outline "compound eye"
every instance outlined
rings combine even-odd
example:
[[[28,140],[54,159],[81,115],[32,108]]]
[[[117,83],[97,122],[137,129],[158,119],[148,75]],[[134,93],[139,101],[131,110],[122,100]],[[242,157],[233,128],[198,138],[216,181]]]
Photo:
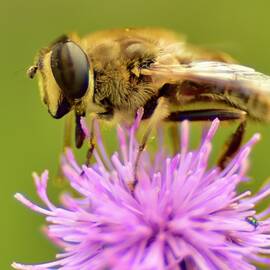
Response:
[[[88,87],[89,81],[89,64],[87,56],[84,52],[78,45],[71,41],[56,44],[52,49],[51,60],[51,67],[53,75],[56,81],[59,86],[63,91],[64,96],[70,99],[78,99],[82,97],[86,92]]]

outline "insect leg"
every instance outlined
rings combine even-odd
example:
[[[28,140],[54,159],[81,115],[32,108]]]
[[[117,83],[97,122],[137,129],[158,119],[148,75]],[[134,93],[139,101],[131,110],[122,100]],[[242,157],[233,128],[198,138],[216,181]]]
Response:
[[[90,145],[87,152],[86,159],[86,163],[85,163],[87,167],[89,167],[93,153],[93,152],[95,148],[95,134],[94,129],[95,119],[94,117],[91,121],[90,137],[89,140]]]
[[[246,113],[246,112],[240,110],[218,109],[204,109],[202,110],[194,110],[176,111],[169,114],[170,115],[165,118],[165,121],[178,122],[185,121],[183,120],[194,121],[212,121],[217,118],[221,121],[227,121],[234,120],[245,119]]]
[[[246,121],[245,119],[241,121],[238,127],[234,133],[230,136],[228,140],[225,144],[225,149],[218,161],[218,166],[223,169],[228,163],[239,149],[241,145],[241,143],[243,139],[246,128]]]
[[[75,125],[76,123],[75,130],[75,143],[77,148],[81,148],[83,144],[85,138],[85,134],[81,125],[81,115],[80,115],[76,113],[75,114]]]
[[[237,129],[232,135],[229,139],[225,146],[225,150],[221,156],[218,161],[218,166],[223,169],[228,162],[229,162],[240,147],[244,135],[246,124],[246,112],[240,110],[218,109],[206,109],[204,110],[182,111],[173,112],[164,120],[169,121],[178,122],[186,120],[193,121],[211,121],[217,118],[221,121],[240,120],[240,124]]]
[[[83,129],[81,122],[81,116],[75,113],[76,120],[75,137],[76,147],[79,148],[82,146],[86,136]],[[95,119],[93,118],[91,122],[91,128],[89,141],[90,145],[87,151],[85,165],[88,166],[90,165],[91,158],[95,147],[95,143],[94,124]]]
[[[134,189],[136,185],[138,180],[137,173],[139,163],[141,155],[145,147],[150,135],[152,130],[162,121],[168,116],[168,105],[165,99],[165,98],[162,97],[158,99],[158,103],[151,117],[150,118],[142,138],[141,142],[139,146],[138,153],[136,157],[134,168],[134,181],[132,184],[131,189]]]

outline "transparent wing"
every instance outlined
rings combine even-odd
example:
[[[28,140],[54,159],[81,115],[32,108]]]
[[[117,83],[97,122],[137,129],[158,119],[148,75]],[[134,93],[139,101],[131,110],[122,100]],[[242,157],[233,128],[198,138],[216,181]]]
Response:
[[[260,91],[270,95],[270,77],[254,70],[254,69],[241,65],[210,61],[200,61],[196,62],[192,62],[189,64],[185,64],[169,65],[157,63],[152,64],[150,68],[142,70],[142,74],[149,75],[154,79],[158,80],[163,79],[168,82],[173,81],[171,82],[187,80],[191,81],[207,83],[231,87],[232,85],[234,89],[240,88],[243,90],[245,89],[251,91]]]

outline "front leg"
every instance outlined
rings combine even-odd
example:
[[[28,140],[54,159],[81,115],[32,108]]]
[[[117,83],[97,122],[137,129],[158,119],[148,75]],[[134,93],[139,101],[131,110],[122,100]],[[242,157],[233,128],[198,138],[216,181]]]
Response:
[[[75,144],[77,148],[81,148],[85,139],[85,134],[82,127],[81,122],[81,115],[80,115],[76,113],[75,114]]]
[[[90,131],[89,144],[90,144],[88,149],[87,152],[86,159],[86,163],[85,163],[87,167],[89,167],[93,153],[93,152],[95,148],[95,135],[94,128],[95,122],[95,118],[93,118],[91,122],[91,127]]]
[[[93,152],[95,148],[96,143],[95,136],[95,132],[94,127],[96,118],[93,118],[91,122],[90,134],[89,141],[89,147],[87,151],[86,157],[86,161],[85,163],[88,168],[90,164],[91,163],[91,159],[93,155]],[[97,113],[97,117],[98,119],[107,120],[107,121],[112,119],[113,117],[113,109],[109,109],[104,112],[101,113]]]

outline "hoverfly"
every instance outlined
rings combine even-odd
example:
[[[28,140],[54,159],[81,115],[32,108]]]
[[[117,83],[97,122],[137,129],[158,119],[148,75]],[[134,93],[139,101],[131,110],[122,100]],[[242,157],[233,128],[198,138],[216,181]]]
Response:
[[[131,28],[97,32],[81,38],[74,34],[61,37],[48,47],[40,50],[35,63],[28,71],[29,78],[33,78],[37,72],[39,78],[41,98],[51,115],[55,118],[61,118],[69,112],[74,110],[76,118],[76,144],[78,148],[82,145],[84,138],[79,118],[94,112],[100,119],[122,121],[128,122],[133,120],[137,111],[140,107],[144,108],[144,119],[153,118],[160,103],[160,114],[156,113],[155,122],[163,121],[176,122],[185,120],[194,121],[206,121],[218,118],[223,121],[239,120],[240,124],[230,140],[226,151],[219,162],[220,166],[235,153],[240,145],[244,133],[246,120],[250,119],[265,122],[270,121],[270,77],[258,72],[251,68],[236,64],[228,55],[221,53],[214,53],[189,45],[175,33],[161,29],[132,29]]]

